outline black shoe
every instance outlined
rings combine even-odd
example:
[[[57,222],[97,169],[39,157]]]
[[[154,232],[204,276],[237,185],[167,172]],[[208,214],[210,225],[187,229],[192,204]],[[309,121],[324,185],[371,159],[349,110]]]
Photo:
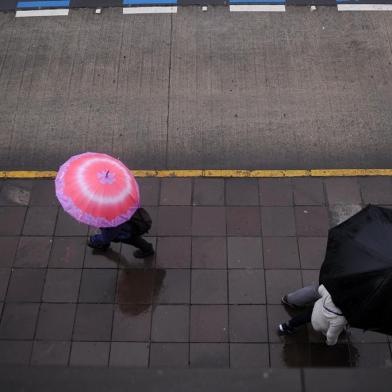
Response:
[[[136,258],[140,258],[140,259],[149,257],[155,254],[153,247],[150,248],[150,249],[146,251],[142,251],[141,249],[137,249],[137,250],[133,252],[134,257]]]
[[[102,251],[105,251],[109,249],[110,245],[103,245],[95,244],[91,241],[91,237],[90,237],[87,243],[87,244],[90,248]]]
[[[295,333],[295,329],[291,327],[286,323],[283,323],[278,325],[278,334],[281,336],[293,335]]]

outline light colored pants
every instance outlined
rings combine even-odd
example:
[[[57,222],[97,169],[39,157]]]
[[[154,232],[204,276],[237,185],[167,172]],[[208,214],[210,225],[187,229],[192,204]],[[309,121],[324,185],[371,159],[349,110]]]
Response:
[[[287,294],[287,300],[289,304],[300,307],[311,305],[320,298],[320,296],[318,292],[318,286],[314,285],[309,285],[295,291]]]

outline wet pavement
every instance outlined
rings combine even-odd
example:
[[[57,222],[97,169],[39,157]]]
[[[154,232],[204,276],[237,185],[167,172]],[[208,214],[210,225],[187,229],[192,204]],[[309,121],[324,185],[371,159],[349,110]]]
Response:
[[[156,255],[143,262],[132,257],[132,246],[116,244],[106,253],[95,252],[86,246],[87,236],[95,230],[76,222],[62,211],[55,198],[52,180],[3,180],[0,189],[0,240],[2,255],[0,259],[0,364],[164,368],[229,368],[344,367],[382,368],[392,366],[391,338],[379,334],[354,330],[342,337],[335,347],[327,347],[322,336],[305,328],[291,338],[282,338],[276,335],[276,325],[290,316],[279,299],[286,292],[317,281],[319,268],[322,263],[328,228],[338,223],[369,203],[392,207],[392,183],[389,177],[359,178],[225,179],[189,178],[143,178],[138,180],[141,187],[142,203],[153,217],[153,227],[148,237],[157,249]]]
[[[121,8],[105,8],[100,15],[89,9],[71,10],[68,17],[16,18],[14,13],[0,13],[0,130],[0,166],[2,170],[54,170],[73,155],[88,151],[104,152],[116,157],[133,169],[236,169],[302,169],[391,168],[392,124],[392,101],[391,12],[338,12],[336,7],[319,7],[310,13],[309,7],[287,7],[286,12],[230,12],[228,7],[211,7],[205,12],[199,7],[179,7],[177,14],[123,15]],[[315,6],[320,0],[311,0]]]

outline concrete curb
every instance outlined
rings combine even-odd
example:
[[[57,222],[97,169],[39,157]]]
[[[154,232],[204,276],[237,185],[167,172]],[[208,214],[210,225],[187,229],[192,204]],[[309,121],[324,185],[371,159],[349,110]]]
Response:
[[[392,169],[320,169],[298,170],[218,170],[214,169],[210,170],[206,169],[204,170],[132,170],[133,174],[137,177],[203,177],[238,178],[272,178],[295,177],[354,177],[377,176],[392,176]],[[7,179],[24,179],[47,178],[56,178],[57,171],[0,171],[0,178]]]

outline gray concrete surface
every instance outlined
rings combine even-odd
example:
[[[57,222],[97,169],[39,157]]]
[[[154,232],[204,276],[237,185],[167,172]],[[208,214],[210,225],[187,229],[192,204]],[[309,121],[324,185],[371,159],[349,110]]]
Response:
[[[391,373],[388,369],[367,370],[361,369],[319,369],[305,370],[297,369],[273,370],[269,369],[243,370],[202,369],[198,370],[175,370],[171,369],[155,370],[89,368],[83,367],[78,368],[44,367],[29,368],[19,367],[0,367],[0,380],[8,392],[43,392],[55,390],[61,392],[70,391],[74,392],[85,391],[92,391],[97,392],[109,390],[115,392],[124,390],[124,386],[153,392],[169,390],[173,392],[186,390],[192,392],[202,390],[208,392],[234,392],[246,390],[250,392],[264,390],[274,391],[313,392],[334,390],[339,392],[351,391],[366,392],[374,388],[381,392],[390,391]]]
[[[0,14],[0,169],[54,169],[72,154],[84,151],[103,151],[119,157],[131,167],[140,169],[187,168],[379,168],[392,167],[391,149],[392,143],[392,13],[340,13],[334,8],[319,8],[315,13],[306,8],[289,7],[285,13],[231,13],[224,7],[210,7],[207,13],[196,7],[180,8],[177,15],[121,15],[121,9],[105,9],[101,15],[95,15],[92,10],[71,10],[69,17],[15,18],[12,13]]]

